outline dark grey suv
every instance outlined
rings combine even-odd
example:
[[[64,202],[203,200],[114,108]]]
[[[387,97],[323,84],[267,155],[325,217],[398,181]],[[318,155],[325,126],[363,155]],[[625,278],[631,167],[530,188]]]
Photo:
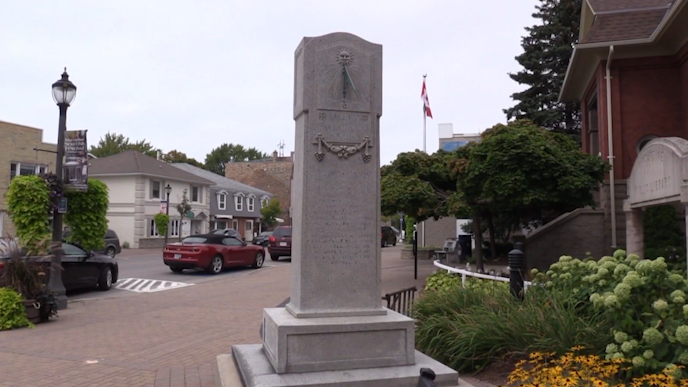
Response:
[[[100,250],[94,252],[98,254],[103,254],[108,256],[114,258],[116,254],[121,254],[121,247],[120,242],[118,236],[114,230],[108,229],[104,237],[104,247]],[[65,228],[63,234],[63,238],[66,240],[70,234],[69,228]],[[78,245],[78,242],[74,242]]]

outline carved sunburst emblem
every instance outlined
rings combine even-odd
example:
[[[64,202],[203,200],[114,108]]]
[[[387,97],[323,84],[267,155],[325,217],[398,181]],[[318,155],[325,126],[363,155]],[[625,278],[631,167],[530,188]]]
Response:
[[[354,59],[354,55],[347,49],[343,49],[343,48],[338,50],[336,57],[337,63],[343,66],[349,66],[353,63]]]

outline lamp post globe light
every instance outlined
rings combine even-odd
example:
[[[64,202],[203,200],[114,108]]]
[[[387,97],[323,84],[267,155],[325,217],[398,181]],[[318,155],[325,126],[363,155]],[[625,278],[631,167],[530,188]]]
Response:
[[[59,118],[57,151],[55,173],[59,181],[63,181],[64,177],[63,162],[65,150],[64,145],[66,126],[66,117],[67,109],[73,101],[76,95],[76,86],[70,81],[65,67],[60,79],[52,85],[52,96],[59,108]],[[51,251],[52,252],[49,282],[47,286],[48,290],[54,293],[56,297],[58,310],[67,308],[67,302],[66,291],[62,279],[62,259],[64,255],[64,251],[62,247],[62,214],[54,208],[53,213],[53,223]]]
[[[166,214],[169,218],[169,212],[170,202],[169,197],[170,199],[170,194],[172,190],[171,186],[168,183],[165,188],[166,198]],[[169,222],[168,225],[164,239],[164,243],[163,250],[165,245],[166,246],[168,240],[169,230]]]

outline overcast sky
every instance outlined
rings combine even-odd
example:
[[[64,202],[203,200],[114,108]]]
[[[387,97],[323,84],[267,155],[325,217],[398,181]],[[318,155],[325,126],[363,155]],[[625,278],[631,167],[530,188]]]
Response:
[[[41,128],[46,142],[57,143],[58,109],[52,100],[50,87],[66,66],[71,79],[79,90],[68,112],[67,129],[88,129],[89,143],[94,144],[108,131],[124,135],[133,140],[145,139],[165,151],[176,149],[202,162],[211,149],[222,143],[237,143],[271,153],[283,139],[286,155],[294,149],[293,92],[293,52],[304,36],[318,36],[333,32],[349,32],[383,46],[383,115],[381,119],[381,163],[389,163],[401,152],[422,149],[423,127],[421,94],[422,74],[427,74],[427,87],[434,119],[427,121],[427,151],[438,150],[438,123],[453,123],[455,133],[476,133],[505,120],[502,109],[512,105],[510,94],[523,89],[506,74],[521,69],[513,57],[521,53],[520,40],[526,26],[536,23],[531,15],[538,0],[489,0],[471,1],[449,0],[255,0],[251,1],[221,0],[110,0],[16,1],[0,0],[3,10],[0,14],[0,120]]]

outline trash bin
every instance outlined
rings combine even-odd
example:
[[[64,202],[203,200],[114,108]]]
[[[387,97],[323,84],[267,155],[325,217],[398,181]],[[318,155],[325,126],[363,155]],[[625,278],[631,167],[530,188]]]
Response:
[[[468,261],[468,257],[472,256],[472,235],[458,235],[458,242],[461,249],[460,258],[460,263],[464,263]]]

